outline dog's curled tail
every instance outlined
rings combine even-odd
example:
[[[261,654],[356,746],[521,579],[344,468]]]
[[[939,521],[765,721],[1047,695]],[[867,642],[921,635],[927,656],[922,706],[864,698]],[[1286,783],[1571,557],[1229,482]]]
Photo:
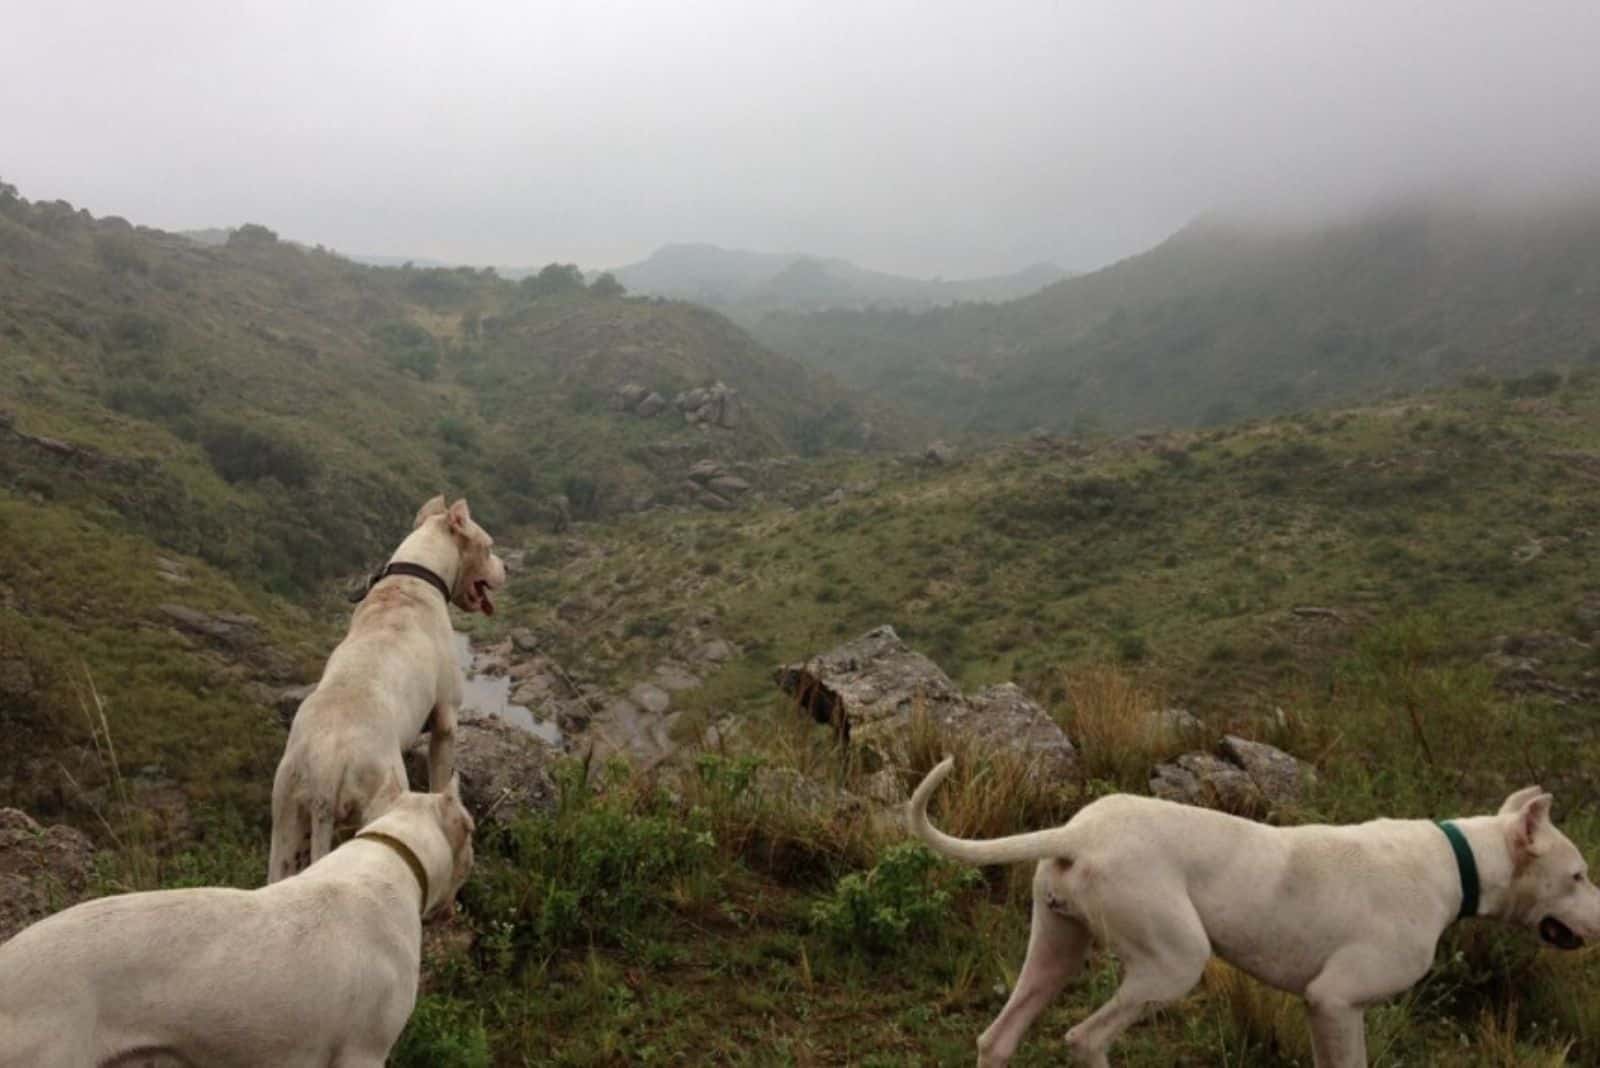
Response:
[[[907,819],[911,831],[933,850],[950,859],[973,865],[993,865],[1041,860],[1064,853],[1060,828],[986,840],[967,840],[948,835],[932,825],[927,816],[927,805],[933,794],[953,769],[954,759],[947,757],[930,771],[914,792],[908,804]]]

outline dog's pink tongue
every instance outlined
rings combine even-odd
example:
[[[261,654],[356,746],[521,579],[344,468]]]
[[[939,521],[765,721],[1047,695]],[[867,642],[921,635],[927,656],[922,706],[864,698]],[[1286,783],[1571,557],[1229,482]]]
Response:
[[[482,613],[488,616],[492,616],[495,611],[494,605],[486,590],[480,589],[479,601]]]

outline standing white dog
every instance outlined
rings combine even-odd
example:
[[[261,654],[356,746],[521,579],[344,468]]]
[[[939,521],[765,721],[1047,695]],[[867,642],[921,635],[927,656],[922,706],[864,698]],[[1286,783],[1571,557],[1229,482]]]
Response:
[[[948,758],[930,772],[909,801],[909,826],[932,850],[975,866],[1036,860],[1030,940],[1023,968],[1005,1008],[978,1040],[980,1067],[999,1068],[1008,1062],[1028,1026],[1080,968],[1092,940],[1115,952],[1123,967],[1123,981],[1110,1001],[1068,1032],[1067,1045],[1081,1064],[1106,1068],[1111,1043],[1149,1007],[1179,999],[1196,985],[1212,953],[1259,979],[1307,999],[1317,1068],[1365,1068],[1364,1007],[1408,989],[1430,968],[1440,934],[1461,915],[1481,915],[1532,928],[1550,945],[1571,950],[1600,935],[1600,894],[1579,851],[1549,820],[1551,796],[1532,786],[1509,796],[1498,813],[1437,824],[1423,820],[1377,820],[1357,825],[1272,827],[1210,810],[1128,794],[1093,801],[1060,828],[984,841],[956,839],[930,826],[927,802],[953,766]]]
[[[300,705],[275,777],[272,800],[273,821],[268,883],[294,873],[298,856],[308,840],[311,863],[330,852],[336,827],[360,826],[375,818],[408,789],[402,753],[430,728],[429,787],[436,792],[452,779],[454,764],[454,735],[462,688],[448,604],[492,615],[491,591],[506,584],[504,564],[492,551],[493,539],[473,521],[464,498],[447,507],[441,495],[422,505],[412,530],[372,582],[352,618],[348,633],[331,655],[317,687]]]
[[[26,928],[0,947],[0,1068],[83,1068],[87,1066],[180,1065],[214,1068],[380,1068],[415,1006],[421,953],[421,917],[451,902],[472,867],[472,821],[453,788],[442,794],[407,793],[357,836],[297,876],[258,890],[203,888],[119,895],[85,902]]]

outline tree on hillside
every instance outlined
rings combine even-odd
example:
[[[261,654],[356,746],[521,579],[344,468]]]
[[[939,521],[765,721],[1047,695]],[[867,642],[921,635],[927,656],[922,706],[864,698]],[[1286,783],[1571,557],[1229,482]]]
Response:
[[[278,240],[277,233],[264,225],[252,223],[246,223],[229,233],[227,243],[231,246],[237,245],[242,246],[275,244]]]
[[[585,286],[581,270],[574,264],[562,264],[552,263],[547,265],[537,274],[524,278],[521,283],[521,289],[528,296],[535,298],[582,290]]]
[[[604,298],[616,298],[624,296],[628,290],[609,272],[601,273],[590,285],[589,289],[592,294]]]

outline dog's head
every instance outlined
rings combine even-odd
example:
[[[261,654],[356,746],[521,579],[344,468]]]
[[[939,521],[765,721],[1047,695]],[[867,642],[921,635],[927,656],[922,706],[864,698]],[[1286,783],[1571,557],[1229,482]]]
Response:
[[[492,615],[495,609],[490,593],[506,585],[505,563],[493,552],[493,538],[472,519],[467,501],[463,498],[446,507],[444,496],[440,495],[426,502],[418,512],[414,526],[419,527],[431,520],[439,522],[453,542],[459,555],[460,562],[451,602],[465,611],[480,611],[486,615]]]
[[[452,904],[471,871],[474,860],[472,839],[476,823],[459,798],[459,780],[453,776],[449,788],[441,793],[406,792],[381,816],[362,828],[363,832],[378,832],[405,844],[421,864],[427,878],[428,899],[423,902],[422,915],[427,917]]]
[[[1507,899],[1508,919],[1532,927],[1546,944],[1562,949],[1576,949],[1600,937],[1600,889],[1589,878],[1588,866],[1579,850],[1550,820],[1552,796],[1535,785],[1516,792],[1506,799],[1498,814],[1512,859],[1512,880]]]

